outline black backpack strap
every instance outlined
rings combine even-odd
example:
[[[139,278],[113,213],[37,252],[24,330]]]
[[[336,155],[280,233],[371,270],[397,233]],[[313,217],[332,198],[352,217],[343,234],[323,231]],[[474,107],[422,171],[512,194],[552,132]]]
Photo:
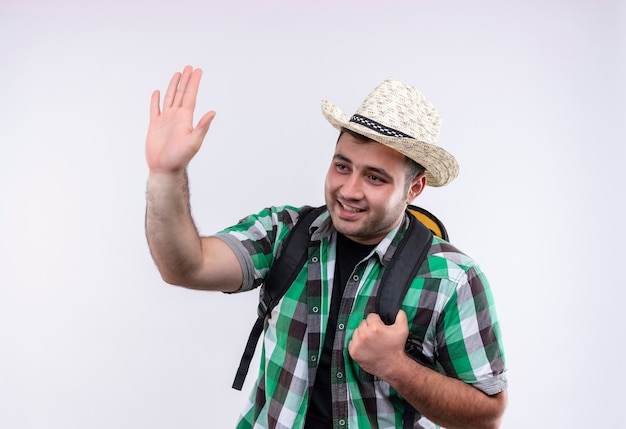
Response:
[[[409,227],[385,270],[382,277],[377,299],[377,311],[383,321],[388,325],[393,324],[407,291],[425,258],[432,242],[433,232],[413,215],[409,215]],[[403,428],[413,428],[417,411],[405,399],[403,418]],[[425,361],[420,352],[408,339],[405,348],[405,352],[420,362]]]
[[[432,242],[433,233],[413,216],[409,214],[409,226],[384,272],[382,277],[377,299],[377,311],[384,323],[389,325],[394,323],[397,314],[407,291],[420,266],[424,260]]]
[[[280,255],[274,262],[266,280],[260,291],[259,304],[257,310],[257,319],[252,329],[243,353],[232,387],[237,390],[241,390],[260,336],[263,330],[265,319],[282,298],[297,276],[305,262],[308,255],[308,245],[310,240],[309,229],[312,223],[320,214],[326,210],[326,205],[322,207],[303,209],[298,220],[286,238]]]
[[[264,323],[264,319],[259,317],[255,322],[251,331],[247,342],[233,383],[232,388],[238,390],[242,390],[243,385],[251,362],[260,336],[263,330]]]

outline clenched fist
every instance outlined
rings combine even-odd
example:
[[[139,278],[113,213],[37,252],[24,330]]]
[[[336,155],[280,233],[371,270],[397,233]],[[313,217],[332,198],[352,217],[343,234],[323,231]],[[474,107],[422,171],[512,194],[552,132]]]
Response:
[[[398,366],[394,363],[408,358],[405,353],[405,344],[409,334],[406,312],[399,310],[394,325],[386,325],[378,314],[371,313],[363,320],[354,332],[348,347],[349,354],[365,371],[382,379],[388,379],[387,374]]]

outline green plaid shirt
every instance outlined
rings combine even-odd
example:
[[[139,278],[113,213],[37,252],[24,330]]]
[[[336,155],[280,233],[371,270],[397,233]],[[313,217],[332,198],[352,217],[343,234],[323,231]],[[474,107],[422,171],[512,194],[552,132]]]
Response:
[[[447,242],[435,237],[425,263],[416,275],[402,305],[410,323],[410,334],[423,354],[439,372],[471,384],[488,394],[494,394],[506,389],[504,356],[494,302],[486,279],[476,263]],[[330,305],[335,267],[336,235],[329,216],[326,212],[312,223],[308,260],[293,284],[265,323],[260,369],[255,388],[239,421],[238,428],[301,428],[306,416],[309,391],[315,380],[317,362],[321,354]],[[349,356],[347,346],[354,331],[367,314],[375,311],[377,291],[384,267],[395,251],[408,225],[408,218],[384,238],[370,254],[356,266],[343,294],[338,315],[331,369],[334,428],[401,428],[405,402],[389,384],[364,371]],[[297,220],[302,208],[287,206],[268,208],[217,234],[235,251],[244,271],[244,282],[240,291],[247,291],[261,285],[280,250],[285,238]],[[433,428],[438,427],[417,412],[415,428]]]

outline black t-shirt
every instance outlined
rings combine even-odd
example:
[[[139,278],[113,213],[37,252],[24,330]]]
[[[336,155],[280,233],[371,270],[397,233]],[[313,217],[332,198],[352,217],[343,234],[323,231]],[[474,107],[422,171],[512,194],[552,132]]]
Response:
[[[337,233],[337,252],[333,288],[330,311],[326,330],[326,334],[321,356],[318,362],[318,366],[314,385],[311,392],[305,425],[305,429],[332,428],[331,371],[331,357],[339,308],[344,289],[357,263],[367,256],[376,245],[363,245],[349,239],[342,234]]]

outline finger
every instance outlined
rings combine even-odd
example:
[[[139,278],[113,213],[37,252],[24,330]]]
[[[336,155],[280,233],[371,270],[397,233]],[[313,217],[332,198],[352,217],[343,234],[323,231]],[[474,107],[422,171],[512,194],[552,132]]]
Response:
[[[378,313],[369,313],[365,320],[368,325],[373,325],[384,324],[384,323]]]
[[[182,72],[182,76],[178,84],[178,87],[175,94],[173,102],[173,107],[179,107],[182,105],[182,101],[186,91],[192,72],[192,66],[186,66]]]
[[[350,356],[354,359],[354,349],[356,346],[354,342],[354,338],[349,342],[348,347],[348,352]]]
[[[355,342],[353,343],[357,344],[361,341],[362,333],[364,329],[361,325],[352,333],[352,339],[351,337],[350,343]]]
[[[367,316],[366,318],[362,320],[359,324],[357,328],[359,330],[363,330],[367,329],[368,324],[367,320]]]
[[[181,78],[181,72],[176,72],[171,79],[168,86],[163,102],[163,109],[167,108],[172,107],[178,86]]]
[[[192,73],[183,94],[182,105],[184,107],[193,110],[195,109],[196,101],[197,96],[200,82],[202,75],[202,69],[195,69]]]
[[[159,116],[161,112],[159,103],[160,101],[160,92],[159,90],[155,90],[152,94],[150,105],[150,118],[155,118]]]

